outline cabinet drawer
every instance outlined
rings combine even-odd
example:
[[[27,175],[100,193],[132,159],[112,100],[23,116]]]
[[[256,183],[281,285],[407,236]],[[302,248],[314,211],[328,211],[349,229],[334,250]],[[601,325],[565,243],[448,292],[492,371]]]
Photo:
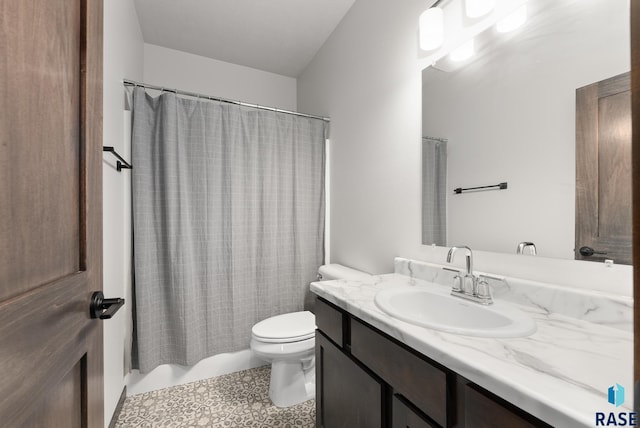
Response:
[[[403,396],[441,426],[447,426],[447,385],[446,372],[438,368],[387,338],[356,320],[351,319],[351,354],[363,363],[384,380],[391,385],[394,391]]]
[[[439,428],[435,425],[433,425],[412,409],[398,396],[394,395],[393,399],[392,410],[393,417],[392,428]]]
[[[490,393],[482,391],[478,387],[468,384],[465,388],[465,426],[476,428],[510,428],[515,427],[530,428],[534,427],[545,428],[551,426],[545,423],[497,397],[490,396]]]
[[[334,342],[341,347],[343,346],[343,312],[329,303],[317,297],[314,308],[317,328],[321,331]]]

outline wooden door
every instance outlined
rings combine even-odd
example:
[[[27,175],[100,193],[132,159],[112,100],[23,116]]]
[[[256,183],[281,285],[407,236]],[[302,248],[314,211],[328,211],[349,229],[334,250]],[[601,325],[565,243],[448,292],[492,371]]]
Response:
[[[103,365],[101,321],[89,318],[89,303],[91,292],[102,289],[101,183],[102,133],[102,0],[0,0],[0,218],[0,425],[8,427],[103,427]]]
[[[632,264],[631,175],[631,113],[630,72],[619,75],[576,90],[576,226],[575,259],[599,261],[610,259],[619,264]],[[579,251],[585,246],[595,250],[595,254],[590,255],[588,250]]]
[[[631,78],[632,106],[632,127],[637,131],[632,133],[632,155],[633,227],[633,262],[634,267],[633,271],[634,285],[633,289],[634,303],[634,391],[640,391],[640,333],[640,285],[640,238],[640,3],[634,0],[630,4],[631,56]],[[634,410],[640,413],[640,397],[635,393],[634,400]]]

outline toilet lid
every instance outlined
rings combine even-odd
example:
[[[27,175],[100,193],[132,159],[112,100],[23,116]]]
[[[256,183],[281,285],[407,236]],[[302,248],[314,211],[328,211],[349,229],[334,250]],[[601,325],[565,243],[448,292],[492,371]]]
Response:
[[[252,331],[254,338],[266,342],[290,342],[299,341],[314,337],[315,333],[315,316],[310,311],[302,311],[274,316],[259,322],[253,326]]]

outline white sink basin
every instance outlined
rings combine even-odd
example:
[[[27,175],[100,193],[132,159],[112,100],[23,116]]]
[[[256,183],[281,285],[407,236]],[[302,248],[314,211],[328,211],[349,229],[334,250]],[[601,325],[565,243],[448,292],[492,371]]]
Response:
[[[495,302],[491,305],[485,306],[478,303],[467,301],[449,294],[449,290],[443,288],[443,290],[411,286],[413,287],[396,287],[383,290],[377,293],[375,297],[375,303],[384,312],[392,317],[417,325],[452,333],[472,336],[502,338],[524,337],[534,333],[536,329],[535,321],[525,313],[514,307],[502,302]]]

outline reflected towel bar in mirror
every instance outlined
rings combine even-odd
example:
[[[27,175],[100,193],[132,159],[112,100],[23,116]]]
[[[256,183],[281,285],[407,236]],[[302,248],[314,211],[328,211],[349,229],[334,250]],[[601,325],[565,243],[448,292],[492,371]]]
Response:
[[[494,185],[476,187],[468,188],[458,188],[454,189],[454,194],[459,194],[465,192],[473,191],[496,190],[500,190],[507,189],[507,182],[504,182]]]

